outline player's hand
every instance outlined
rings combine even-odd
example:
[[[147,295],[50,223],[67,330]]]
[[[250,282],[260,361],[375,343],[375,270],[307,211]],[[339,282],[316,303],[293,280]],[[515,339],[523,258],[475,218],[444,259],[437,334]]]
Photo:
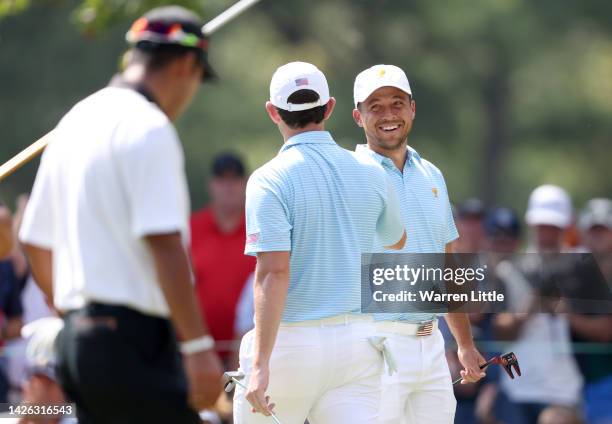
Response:
[[[464,369],[459,372],[462,378],[461,384],[475,383],[486,375],[484,371],[480,369],[480,364],[484,364],[486,361],[474,346],[464,347],[465,348],[460,347],[457,352],[459,360]]]
[[[246,398],[252,406],[252,412],[259,412],[269,417],[273,411],[274,404],[270,402],[270,397],[265,395],[269,382],[269,368],[267,367],[254,367],[252,371],[248,387],[246,394]]]
[[[189,401],[193,408],[198,411],[214,406],[222,390],[222,375],[223,371],[221,363],[216,353],[212,350],[208,350],[185,355],[184,359],[184,364],[187,376],[189,387]]]

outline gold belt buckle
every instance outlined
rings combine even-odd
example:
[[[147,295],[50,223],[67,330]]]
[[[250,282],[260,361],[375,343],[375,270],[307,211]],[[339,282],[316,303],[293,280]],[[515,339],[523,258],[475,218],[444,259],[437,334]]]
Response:
[[[419,323],[418,326],[416,335],[417,337],[428,336],[432,334],[433,330],[433,321],[428,321],[430,322]]]

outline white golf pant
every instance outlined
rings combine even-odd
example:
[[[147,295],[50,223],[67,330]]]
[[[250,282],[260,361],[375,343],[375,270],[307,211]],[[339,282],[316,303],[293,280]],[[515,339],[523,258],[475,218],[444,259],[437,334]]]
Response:
[[[383,360],[381,354],[367,341],[368,337],[375,336],[375,324],[369,316],[346,317],[342,316],[320,321],[280,326],[270,363],[270,378],[267,392],[275,406],[274,411],[282,424],[304,424],[306,419],[312,424],[369,424],[377,422],[380,401]],[[272,418],[251,411],[251,406],[245,398],[245,390],[237,385],[234,397],[234,424],[273,424]],[[244,383],[247,387],[252,368],[254,334],[252,330],[243,337],[240,349],[240,370],[245,373]]]
[[[444,341],[441,332],[436,328],[431,335],[419,337],[406,334],[410,331],[402,331],[408,324],[390,321],[377,324],[381,335],[386,337],[395,360],[398,371],[391,376],[385,370],[382,381],[382,392],[380,408],[380,424],[453,424],[456,405],[449,368],[445,356]]]

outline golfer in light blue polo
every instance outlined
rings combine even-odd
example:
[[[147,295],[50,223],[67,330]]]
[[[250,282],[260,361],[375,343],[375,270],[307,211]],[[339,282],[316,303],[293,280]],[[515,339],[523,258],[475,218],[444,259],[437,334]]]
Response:
[[[377,334],[372,316],[360,314],[360,295],[361,253],[371,251],[376,237],[388,248],[400,250],[406,239],[395,193],[382,168],[374,161],[339,147],[323,125],[334,109],[335,99],[330,97],[326,78],[320,70],[308,63],[294,62],[280,67],[273,75],[266,109],[270,118],[279,128],[285,142],[277,156],[253,173],[247,185],[246,202],[247,239],[245,253],[258,256],[254,288],[255,310],[255,328],[244,336],[240,350],[240,369],[245,373],[248,390],[237,386],[234,398],[234,423],[239,424],[269,424],[272,409],[282,423],[303,423],[307,418],[311,424],[369,424],[377,421],[381,385],[382,357],[367,339]]]
[[[441,171],[406,144],[416,112],[416,106],[408,80],[403,70],[394,65],[376,65],[361,72],[355,79],[353,119],[364,131],[367,145],[358,145],[358,154],[374,159],[385,171],[392,182],[399,198],[403,221],[410,235],[401,253],[450,253],[450,243],[458,237],[453,218],[446,185]],[[389,350],[396,359],[397,372],[392,375],[384,374],[380,419],[380,424],[453,424],[456,405],[442,336],[437,327],[438,315],[429,313],[380,314],[378,328],[388,341]],[[478,366],[485,361],[474,346],[469,320],[466,313],[449,313],[444,317],[457,342],[459,360],[464,368],[461,372],[464,382],[474,382],[484,376]],[[385,243],[378,243],[381,248]]]

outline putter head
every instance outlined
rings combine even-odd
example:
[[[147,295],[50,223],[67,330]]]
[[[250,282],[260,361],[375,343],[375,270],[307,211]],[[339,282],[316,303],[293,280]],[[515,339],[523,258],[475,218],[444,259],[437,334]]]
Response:
[[[519,377],[521,375],[521,371],[519,365],[518,360],[514,352],[508,352],[496,358],[497,359],[495,362],[502,366],[512,380],[514,376],[512,370],[513,367]]]
[[[245,378],[245,374],[241,371],[228,371],[223,374],[224,379],[228,380],[224,383],[224,388],[225,392],[229,393],[230,392],[235,388],[236,384],[235,380],[240,381],[244,379]]]

